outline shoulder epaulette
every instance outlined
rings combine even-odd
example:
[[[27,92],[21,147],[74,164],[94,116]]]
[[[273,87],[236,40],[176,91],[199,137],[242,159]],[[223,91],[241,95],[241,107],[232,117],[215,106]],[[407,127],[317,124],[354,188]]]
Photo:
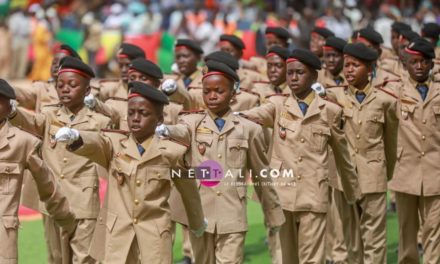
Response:
[[[388,69],[384,68],[380,68],[387,73],[388,73],[396,77],[400,78],[400,76],[392,71]]]
[[[52,104],[44,105],[41,107],[61,107],[62,105],[62,103],[55,103],[57,104]]]
[[[401,79],[386,79],[381,83],[376,85],[373,87],[378,88],[383,87],[389,83],[394,82],[401,82]]]
[[[240,92],[241,91],[254,95],[258,97],[260,97],[260,94],[257,93],[245,88],[240,88]]]
[[[32,135],[40,140],[43,140],[43,137],[37,134],[32,132],[25,129],[21,126],[16,126],[17,128],[27,133]]]
[[[123,101],[128,101],[128,99],[127,98],[115,97],[109,97],[108,100]]]
[[[382,91],[388,94],[397,99],[398,99],[398,96],[396,95],[392,92],[381,87],[377,87],[377,89]]]
[[[195,110],[181,111],[180,111],[178,115],[182,115],[195,114],[200,114],[205,113],[205,110],[197,110],[199,109]]]
[[[348,85],[327,85],[329,86],[324,86],[325,89],[340,88],[344,88],[344,89],[348,88]]]
[[[288,97],[291,95],[287,93],[275,93],[273,94],[272,94],[265,96],[266,99],[271,97],[276,96]]]
[[[253,81],[253,84],[261,84],[259,83],[264,84],[270,84],[270,81]]]
[[[238,115],[253,122],[258,124],[262,126],[263,125],[262,121],[259,120],[255,118],[249,116],[240,112],[238,112]]]
[[[117,79],[103,79],[99,80],[99,83],[110,82],[119,82],[119,79],[115,78]]]
[[[319,97],[322,98],[324,100],[337,105],[342,108],[344,108],[343,105],[340,104],[336,101],[332,99],[327,96],[323,97]]]
[[[103,132],[117,133],[122,134],[127,136],[130,132],[129,131],[114,129],[108,129],[104,128],[100,130]]]
[[[186,147],[187,148],[191,147],[190,146],[190,145],[185,143],[185,142],[179,140],[171,137],[166,137],[162,139],[164,140],[168,140],[175,143],[179,144]]]
[[[194,86],[188,86],[187,90],[188,88],[188,90],[195,89],[202,89],[202,87]]]

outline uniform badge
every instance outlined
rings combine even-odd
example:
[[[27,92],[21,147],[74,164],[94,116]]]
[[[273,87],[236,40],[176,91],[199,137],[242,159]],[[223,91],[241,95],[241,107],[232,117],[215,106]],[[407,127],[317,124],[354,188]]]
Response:
[[[56,147],[57,143],[56,138],[55,140],[55,136],[50,136],[49,143],[50,147],[53,149]]]
[[[206,147],[204,143],[199,143],[198,146],[198,150],[201,155],[205,155],[204,154],[206,151]]]
[[[409,119],[408,118],[408,111],[404,110],[402,110],[402,118],[405,120]]]
[[[286,137],[286,128],[280,126],[279,129],[279,134],[280,138],[284,140]]]
[[[123,174],[122,173],[118,173],[117,177],[117,181],[119,185],[123,185],[125,179]]]

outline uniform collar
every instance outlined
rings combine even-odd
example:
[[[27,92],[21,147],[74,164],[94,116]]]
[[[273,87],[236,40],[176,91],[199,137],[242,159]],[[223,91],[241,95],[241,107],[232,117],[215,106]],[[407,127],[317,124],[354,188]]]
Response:
[[[409,78],[408,78],[410,83],[412,87],[416,88],[419,85],[423,84],[427,86],[428,87],[430,87],[431,81],[431,77],[427,77],[429,78],[424,82],[422,83],[418,83],[418,82],[414,80],[409,76]]]
[[[9,138],[13,137],[14,135],[14,134],[13,130],[10,129],[10,125],[8,121],[4,121],[0,128],[0,150],[9,144]]]
[[[303,102],[307,104],[309,107],[315,98],[315,92],[312,90],[303,100],[298,98],[294,93],[293,96],[297,102]]]

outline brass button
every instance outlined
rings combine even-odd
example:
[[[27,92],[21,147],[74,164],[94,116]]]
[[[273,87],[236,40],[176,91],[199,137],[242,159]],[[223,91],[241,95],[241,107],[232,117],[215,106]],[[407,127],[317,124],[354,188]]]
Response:
[[[424,156],[425,154],[425,152],[421,152],[421,156]]]
[[[322,134],[322,130],[319,130],[318,133],[321,134]]]
[[[219,191],[216,192],[217,196],[221,196],[222,193]]]
[[[61,174],[60,177],[60,179],[64,179],[65,178],[64,174]]]
[[[138,219],[136,218],[134,218],[133,221],[134,224],[137,224],[138,223]]]
[[[355,136],[357,137],[355,138],[360,139],[360,135],[359,134]]]
[[[141,185],[141,181],[140,180],[136,180],[136,185],[139,186]]]
[[[63,162],[66,163],[67,162],[67,158],[63,158]]]
[[[298,175],[297,178],[299,180],[301,180],[301,175]]]
[[[120,173],[121,169],[119,166],[117,169]]]
[[[135,199],[134,201],[135,205],[138,205],[139,204],[139,200]]]
[[[223,156],[220,154],[218,154],[217,157],[220,158]]]
[[[99,219],[102,223],[103,219],[101,216]]]
[[[301,143],[304,143],[306,141],[304,140],[306,139],[302,138],[300,139]]]
[[[302,157],[301,155],[298,159],[299,163],[300,162],[302,161]]]
[[[422,121],[423,124],[426,124],[427,122],[426,118],[425,120],[424,118]]]
[[[8,167],[6,167],[5,171],[8,172],[10,172],[10,168]]]
[[[236,147],[239,148],[242,146],[239,144],[237,144]]]
[[[374,121],[377,122],[377,117],[374,117]]]
[[[224,138],[225,137],[221,136],[220,135],[219,140],[223,140]]]
[[[358,109],[360,112],[362,110],[362,106],[361,105]]]
[[[356,147],[355,152],[356,153],[360,152],[359,151]]]
[[[426,138],[423,134],[422,139],[423,140],[427,139]]]
[[[363,123],[362,122],[360,119],[358,122],[359,125]]]
[[[157,171],[156,176],[159,178],[161,178],[161,174],[158,172]]]

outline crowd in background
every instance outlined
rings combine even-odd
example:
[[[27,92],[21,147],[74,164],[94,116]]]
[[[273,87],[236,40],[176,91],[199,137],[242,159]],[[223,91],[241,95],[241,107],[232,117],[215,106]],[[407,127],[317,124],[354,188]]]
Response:
[[[61,41],[56,37],[61,30],[69,30],[78,33],[82,40],[78,48],[100,77],[105,77],[111,70],[111,60],[102,59],[99,53],[104,41],[102,35],[106,32],[116,32],[121,35],[121,42],[125,36],[136,35],[149,35],[159,32],[166,32],[175,38],[191,38],[199,42],[206,54],[215,50],[221,34],[232,34],[245,31],[255,32],[255,51],[259,54],[265,54],[263,41],[264,31],[267,26],[281,26],[287,28],[292,36],[291,48],[300,47],[307,48],[310,42],[310,33],[315,25],[328,27],[339,37],[348,40],[353,31],[371,24],[384,38],[384,47],[391,47],[390,36],[390,26],[395,21],[402,21],[409,24],[415,32],[420,33],[421,26],[428,22],[440,22],[440,2],[425,0],[420,1],[334,0],[315,1],[235,0],[172,0],[168,1],[148,0],[102,1],[85,1],[44,1],[15,6],[11,3],[0,23],[0,77],[10,79],[27,78],[33,80],[48,80],[52,51]]]

